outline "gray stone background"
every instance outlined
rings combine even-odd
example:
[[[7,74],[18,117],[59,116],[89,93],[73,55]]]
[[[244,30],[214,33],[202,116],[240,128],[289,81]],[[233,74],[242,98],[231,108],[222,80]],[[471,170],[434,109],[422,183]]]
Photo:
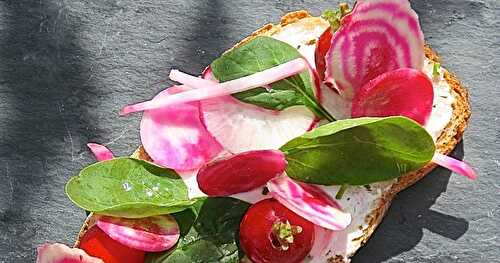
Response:
[[[107,144],[117,155],[128,155],[139,145],[138,127],[140,115],[120,119],[117,113],[123,105],[148,99],[168,85],[167,74],[172,67],[197,74],[216,57],[240,39],[267,22],[277,22],[281,15],[289,11],[307,9],[317,16],[324,8],[336,6],[337,1],[255,1],[187,0],[182,1],[132,0],[1,0],[0,8],[0,262],[35,262],[35,247],[49,240],[71,244],[86,214],[66,198],[63,189],[66,180],[94,160],[84,146],[89,141]],[[352,262],[500,262],[500,182],[498,174],[500,167],[500,94],[499,90],[500,22],[500,0],[416,0],[411,3],[420,16],[421,24],[427,40],[442,57],[446,67],[455,72],[469,89],[473,110],[473,119],[462,143],[458,146],[454,154],[473,164],[479,173],[479,180],[472,182],[439,169],[397,197],[384,221],[366,247],[359,252]]]

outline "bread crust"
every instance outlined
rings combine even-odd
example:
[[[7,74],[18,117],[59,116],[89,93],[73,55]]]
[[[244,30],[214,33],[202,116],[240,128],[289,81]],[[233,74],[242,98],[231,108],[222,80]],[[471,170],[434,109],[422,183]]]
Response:
[[[454,101],[452,105],[453,111],[451,119],[441,134],[437,139],[436,144],[436,150],[440,153],[445,154],[449,154],[461,140],[464,132],[467,126],[471,115],[471,111],[468,92],[461,84],[457,77],[452,73],[445,69],[444,72],[444,77],[451,88],[451,93],[454,97]],[[409,187],[421,179],[435,168],[435,164],[431,163],[416,171],[407,174],[398,178],[396,183],[393,184],[389,190],[384,193],[375,210],[364,219],[369,225],[363,232],[363,236],[356,240],[360,247],[366,243],[384,217],[392,201],[397,193]],[[246,43],[258,36],[268,36],[278,32],[281,28],[307,18],[322,19],[312,17],[307,11],[303,10],[285,14],[281,19],[280,24],[267,24],[254,32],[233,46],[230,50]],[[75,246],[78,247],[80,240],[88,229],[94,224],[94,217],[91,213],[84,223],[79,233]],[[442,62],[437,53],[427,44],[424,50],[426,58],[434,62]],[[152,161],[141,145],[132,155],[133,157],[145,160]],[[328,262],[340,263],[347,262],[355,254],[347,255],[347,259],[340,255],[335,255],[328,259]]]

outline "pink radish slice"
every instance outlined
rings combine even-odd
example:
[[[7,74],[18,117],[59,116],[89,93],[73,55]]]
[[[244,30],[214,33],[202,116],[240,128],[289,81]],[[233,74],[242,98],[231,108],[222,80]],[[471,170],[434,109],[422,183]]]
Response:
[[[395,0],[359,0],[350,14],[343,18],[341,28],[333,36],[330,48],[326,56],[326,81],[337,84],[340,92],[346,98],[352,98],[359,88],[372,79],[383,73],[400,68],[413,68],[419,70],[423,69],[424,55],[424,41],[423,34],[420,28],[417,15],[411,8],[409,1]]]
[[[477,176],[476,172],[466,163],[443,154],[435,153],[435,154],[432,160],[433,162],[454,172],[467,177],[468,178],[472,180],[476,180]]]
[[[271,179],[282,174],[286,167],[286,162],[284,154],[280,151],[276,150],[261,150],[257,151],[251,151],[238,154],[225,159],[221,159],[207,164],[199,170],[197,177],[198,184],[201,190],[206,194],[210,196],[226,196],[249,191],[264,185]]]
[[[70,248],[65,245],[56,243],[54,244],[45,244],[37,248],[37,256],[36,263],[104,263],[101,259],[89,256],[85,251],[77,248]]]
[[[414,69],[404,68],[384,73],[362,86],[355,95],[352,102],[352,117],[375,117],[398,116],[405,116],[414,120],[423,125],[425,124],[432,111],[434,93],[432,81],[422,72]]]
[[[296,106],[290,107],[281,111],[268,110],[251,104],[241,102],[231,96],[225,96],[217,98],[201,101],[201,109],[203,120],[208,130],[224,148],[233,153],[239,153],[254,150],[277,149],[290,140],[301,135],[308,130],[315,127],[317,123],[314,115],[306,106]],[[209,67],[203,74],[204,79],[214,80]]]
[[[191,102],[164,107],[160,109],[149,110],[145,111],[141,123],[140,132],[142,144],[149,155],[156,163],[162,166],[178,170],[190,170],[198,168],[221,152],[222,148],[206,129],[200,118],[199,102]],[[163,91],[156,96],[153,101],[162,99],[171,95],[184,91],[186,87],[174,86]]]
[[[302,57],[263,71],[241,78],[219,84],[215,83],[209,84],[195,77],[193,77],[179,71],[172,71],[170,76],[172,80],[176,81],[196,89],[186,91],[170,96],[161,97],[141,103],[124,107],[119,115],[126,115],[134,112],[162,108],[167,106],[203,100],[232,94],[267,85],[300,73],[307,68],[307,64]]]
[[[157,252],[167,250],[174,246],[177,242],[180,235],[179,226],[173,217],[169,215],[163,215],[137,219],[133,219],[119,218],[107,216],[100,216],[96,221],[97,226],[113,239],[128,247],[147,252]]]
[[[294,181],[286,176],[280,176],[269,181],[267,185],[271,195],[281,203],[288,208],[299,215],[315,224],[330,230],[343,230],[351,223],[351,216],[349,213],[343,212],[339,204],[325,192],[317,186]]]
[[[88,143],[87,146],[95,156],[96,160],[101,161],[113,159],[114,157],[113,153],[109,150],[106,146],[94,143]]]

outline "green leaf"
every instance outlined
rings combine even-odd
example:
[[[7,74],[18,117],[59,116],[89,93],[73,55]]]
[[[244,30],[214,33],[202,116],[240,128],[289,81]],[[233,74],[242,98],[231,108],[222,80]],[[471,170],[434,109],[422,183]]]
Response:
[[[70,179],[65,188],[67,194],[74,203],[83,209],[101,214],[120,217],[133,218],[138,218],[178,212],[190,207],[196,200],[189,200],[187,188],[180,177],[172,170],[159,167],[151,163],[141,160],[130,158],[116,158],[111,160],[99,162],[83,169],[78,176]]]
[[[288,142],[280,149],[285,153],[288,164],[286,172],[290,177],[303,182],[326,185],[363,185],[381,181],[389,180],[418,169],[430,162],[435,152],[435,145],[430,135],[417,123],[405,117],[390,117],[386,118],[363,118],[343,120],[324,125]]]
[[[260,36],[247,43],[224,54],[210,65],[215,78],[221,82],[225,82],[247,76],[276,66],[287,62],[302,56],[297,49],[284,42],[268,37]],[[264,108],[276,110],[282,110],[291,106],[302,105],[306,106],[319,116],[328,118],[330,120],[334,120],[316,100],[313,89],[314,85],[307,69],[301,73],[283,80],[273,83],[269,89],[261,87],[239,93],[232,95],[241,101],[259,106]]]
[[[182,236],[177,246],[174,250],[162,253],[155,253],[148,254],[145,262],[150,263],[213,263],[217,262],[230,263],[238,263],[244,254],[238,248],[238,238],[239,225],[249,205],[242,201],[226,197],[220,198],[207,198],[199,210],[197,219],[186,236]]]

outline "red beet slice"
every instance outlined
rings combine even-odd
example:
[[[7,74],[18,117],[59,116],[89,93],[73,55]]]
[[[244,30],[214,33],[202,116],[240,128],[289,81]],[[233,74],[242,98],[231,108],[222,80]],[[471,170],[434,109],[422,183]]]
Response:
[[[173,217],[169,215],[162,215],[160,216],[154,216],[145,218],[135,219],[120,218],[107,216],[100,216],[97,221],[97,226],[112,238],[115,240],[128,247],[148,252],[157,252],[167,250],[174,246],[177,242],[180,235],[179,226]]]
[[[286,167],[286,161],[284,155],[281,151],[273,150],[259,150],[246,152],[232,156],[226,159],[218,160],[208,164],[200,169],[197,176],[197,180],[200,188],[204,193],[210,196],[226,196],[249,191],[266,184],[271,179],[282,174]]]
[[[333,36],[330,48],[326,56],[326,81],[336,84],[341,94],[348,99],[352,98],[359,88],[374,78],[386,72],[401,68],[413,68],[419,70],[423,68],[424,54],[424,41],[423,34],[420,28],[417,15],[411,8],[409,1],[395,0],[359,0],[351,13],[343,18],[341,27]]]
[[[423,125],[425,124],[432,111],[433,100],[434,94],[432,82],[426,75],[420,71],[412,69],[399,69],[385,73],[370,81],[359,89],[355,95],[352,102],[352,117],[375,117],[398,116],[404,116],[410,118]]]

